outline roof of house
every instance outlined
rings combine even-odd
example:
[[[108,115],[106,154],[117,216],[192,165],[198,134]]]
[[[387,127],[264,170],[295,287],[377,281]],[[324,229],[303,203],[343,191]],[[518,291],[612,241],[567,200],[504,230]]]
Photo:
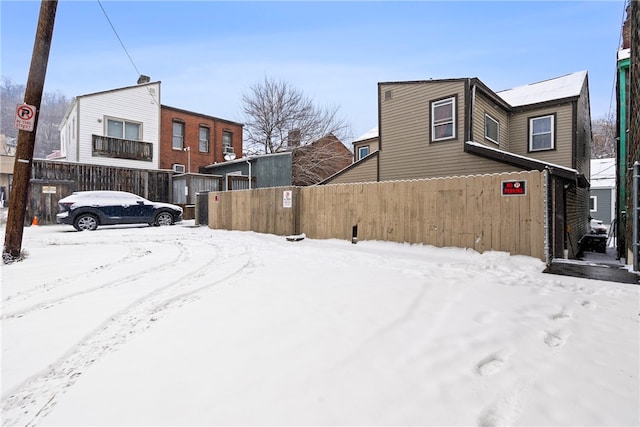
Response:
[[[588,188],[589,184],[584,176],[575,169],[516,154],[482,144],[472,141],[466,141],[464,148],[465,152],[481,156],[482,157],[528,170],[548,170],[551,174],[566,179],[574,181],[579,186],[583,188]]]
[[[378,137],[378,126],[376,126],[354,140],[353,143],[354,143]]]
[[[580,71],[559,77],[535,83],[533,83],[498,92],[495,93],[509,104],[514,107],[579,96],[587,76],[587,71]]]
[[[615,158],[606,158],[602,159],[591,159],[591,168],[590,183],[592,189],[607,188],[614,188],[616,184],[616,162]]]

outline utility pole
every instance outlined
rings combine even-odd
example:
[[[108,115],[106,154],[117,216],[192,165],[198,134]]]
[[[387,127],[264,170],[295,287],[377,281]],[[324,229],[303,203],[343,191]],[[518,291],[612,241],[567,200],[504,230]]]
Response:
[[[22,111],[29,117],[29,111],[32,107],[35,112],[33,119],[33,131],[19,130],[13,175],[13,183],[9,201],[9,205],[3,253],[3,261],[7,263],[19,259],[22,249],[22,241],[28,194],[31,175],[36,132],[45,78],[52,37],[58,0],[42,0],[33,51],[24,100],[25,107]],[[17,107],[16,112],[17,119],[19,115]]]

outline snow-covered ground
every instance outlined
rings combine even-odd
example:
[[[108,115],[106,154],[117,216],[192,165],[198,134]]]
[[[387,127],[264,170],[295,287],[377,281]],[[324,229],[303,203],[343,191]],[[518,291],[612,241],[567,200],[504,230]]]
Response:
[[[542,274],[543,262],[528,257],[372,241],[306,240],[291,243],[278,236],[194,227],[191,220],[172,227],[104,227],[92,232],[77,232],[69,226],[26,227],[22,247],[29,253],[26,261],[2,266],[2,360],[1,413],[3,425],[442,425],[487,426],[516,425],[616,426],[640,424],[639,405],[640,297],[639,286]]]

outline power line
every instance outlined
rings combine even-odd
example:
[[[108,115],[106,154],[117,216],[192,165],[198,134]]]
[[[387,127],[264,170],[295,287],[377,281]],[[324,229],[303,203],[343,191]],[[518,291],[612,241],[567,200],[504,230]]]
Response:
[[[139,71],[130,55],[125,46],[104,8],[102,4],[101,0],[97,0],[97,1],[112,29],[123,49],[130,61],[137,74],[137,77],[140,77],[142,75]],[[156,104],[160,105],[159,101],[157,100],[155,95],[150,88],[147,88],[148,93]]]
[[[136,72],[139,77],[141,74],[137,68],[134,62],[128,52],[125,46],[117,32],[115,28],[105,10],[100,0],[97,0],[98,3],[103,12],[113,31],[120,43],[123,49],[128,57]]]

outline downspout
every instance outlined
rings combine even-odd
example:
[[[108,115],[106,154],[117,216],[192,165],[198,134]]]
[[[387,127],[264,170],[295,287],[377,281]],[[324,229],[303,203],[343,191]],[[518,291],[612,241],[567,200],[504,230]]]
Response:
[[[553,252],[552,248],[553,246],[552,229],[550,223],[552,201],[551,199],[552,195],[551,186],[551,175],[547,166],[543,172],[544,186],[544,194],[543,198],[544,202],[544,246],[546,262],[547,266],[551,265],[553,258]]]
[[[252,188],[251,182],[252,178],[252,175],[251,162],[249,157],[247,161],[246,159],[246,163],[248,164],[249,186],[249,190],[253,189]]]
[[[626,98],[626,72],[629,70],[630,60],[626,59],[618,62],[618,69],[619,75],[618,79],[619,89],[619,98],[618,100],[620,121],[618,130],[619,138],[618,142],[619,146],[619,153],[618,176],[619,176],[618,203],[619,209],[617,221],[618,227],[618,234],[625,235],[626,211],[626,205],[627,201],[626,194],[627,158],[626,146],[627,146]],[[627,256],[624,254],[618,254],[621,256]],[[623,250],[628,253],[627,248]]]
[[[639,182],[640,178],[640,164],[637,160],[634,164],[633,175],[633,210],[632,214],[633,220],[632,228],[633,264],[633,271],[639,271],[638,248],[639,243],[638,240],[638,216],[639,212],[638,199],[638,191],[640,186]]]
[[[470,110],[467,116],[469,117],[469,126],[468,133],[465,137],[470,141],[474,141],[473,130],[474,123],[473,121],[475,109],[476,89],[476,84],[473,84],[471,90]]]

